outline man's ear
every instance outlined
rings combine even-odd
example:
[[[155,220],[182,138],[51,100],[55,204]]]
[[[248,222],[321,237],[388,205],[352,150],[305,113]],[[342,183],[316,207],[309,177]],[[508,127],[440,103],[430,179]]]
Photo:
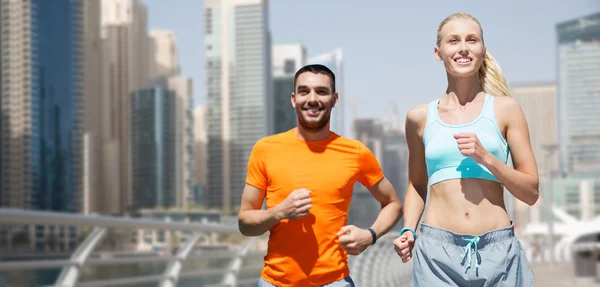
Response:
[[[335,107],[338,103],[339,96],[338,92],[335,92],[334,95],[334,103],[333,107]]]
[[[295,108],[296,104],[295,103],[295,93],[291,93],[290,99],[291,101],[292,106]]]

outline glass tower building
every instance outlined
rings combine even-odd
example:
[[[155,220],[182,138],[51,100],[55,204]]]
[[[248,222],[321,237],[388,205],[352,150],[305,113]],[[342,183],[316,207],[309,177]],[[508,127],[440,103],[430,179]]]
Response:
[[[0,37],[1,53],[0,68],[2,76],[0,84],[2,119],[2,154],[0,206],[17,208],[73,212],[78,212],[81,208],[81,165],[82,131],[81,44],[81,1],[56,1],[30,0],[26,1],[1,1],[0,14],[2,30]]]
[[[177,200],[176,185],[176,147],[177,138],[176,127],[177,117],[183,114],[177,112],[177,98],[173,91],[157,87],[143,89],[132,93],[131,102],[132,175],[132,205],[134,209],[162,207],[166,208],[174,206]]]

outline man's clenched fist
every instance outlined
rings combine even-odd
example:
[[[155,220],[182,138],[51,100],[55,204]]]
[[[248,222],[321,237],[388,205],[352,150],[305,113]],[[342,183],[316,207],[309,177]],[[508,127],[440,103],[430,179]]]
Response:
[[[278,212],[278,216],[280,220],[284,219],[288,219],[292,220],[301,218],[309,214],[309,212],[312,206],[312,201],[310,197],[311,191],[303,188],[295,190],[289,194],[287,198],[277,206]]]

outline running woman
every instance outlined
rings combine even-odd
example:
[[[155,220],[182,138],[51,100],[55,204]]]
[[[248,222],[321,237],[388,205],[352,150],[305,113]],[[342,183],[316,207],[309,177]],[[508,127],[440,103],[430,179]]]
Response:
[[[483,32],[479,21],[469,14],[459,13],[445,18],[438,27],[435,57],[444,63],[448,84],[445,95],[427,104],[414,107],[407,113],[406,134],[409,151],[409,182],[405,199],[405,228],[394,242],[395,250],[405,263],[414,257],[412,286],[533,286],[535,279],[506,211],[503,198],[504,187],[518,199],[531,206],[539,199],[537,168],[530,141],[527,123],[519,103],[511,97],[503,74],[484,44]],[[428,189],[430,198],[424,221],[420,224],[418,237],[415,231],[424,210]],[[506,164],[510,155],[515,169]]]

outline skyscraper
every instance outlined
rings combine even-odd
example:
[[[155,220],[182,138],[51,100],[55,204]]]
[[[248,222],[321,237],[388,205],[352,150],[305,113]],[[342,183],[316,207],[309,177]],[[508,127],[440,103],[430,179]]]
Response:
[[[547,149],[557,144],[557,116],[556,93],[556,84],[552,82],[547,83],[526,83],[511,85],[511,94],[520,104],[528,124],[532,148],[538,167],[538,174],[545,175],[558,167],[557,154]]]
[[[398,197],[402,200],[404,200],[407,185],[408,185],[408,147],[405,138],[404,132],[399,129],[397,123],[393,118],[397,118],[395,112],[394,105],[389,105],[390,111],[385,120],[367,119],[355,119],[353,123],[353,128],[354,138],[362,142],[376,157],[386,177],[393,186]],[[364,227],[368,227],[378,216],[380,208],[378,208],[379,204],[363,186],[358,183],[355,186],[355,196],[352,203],[349,221],[360,224]],[[405,220],[401,218],[394,228],[398,229],[402,228]]]
[[[383,131],[383,155],[381,161],[382,168],[387,178],[394,187],[399,198],[403,201],[405,197],[408,184],[408,147],[405,134],[401,126],[400,116],[398,114],[397,106],[393,103],[387,103],[386,110],[382,121]],[[400,229],[404,226],[404,218],[401,218],[396,227]]]
[[[109,63],[108,59],[109,53],[107,42],[101,37],[101,1],[82,1],[83,23],[82,27],[83,57],[82,69],[83,89],[83,119],[84,123],[83,156],[83,207],[82,212],[87,214],[94,213],[106,213],[111,210],[112,205],[107,194],[110,194],[110,182],[105,178],[104,161],[106,155],[104,150],[105,130],[109,127],[110,117],[108,106],[109,100]]]
[[[40,165],[40,143],[38,115],[39,111],[39,86],[37,65],[39,65],[33,40],[32,25],[40,25],[32,16],[33,9],[30,2],[4,1],[0,5],[0,50],[1,80],[0,84],[2,119],[2,144],[1,148],[2,156],[2,162],[0,196],[0,206],[5,207],[29,209],[35,207],[37,203],[35,198],[39,192],[41,172]]]
[[[561,23],[556,26],[558,45],[558,100],[560,160],[561,169],[565,171],[584,173],[600,172],[600,123],[600,100],[600,88],[598,84],[600,80],[600,32],[600,12],[594,14]]]
[[[193,85],[191,78],[177,74],[168,78],[167,85],[168,89],[173,91],[177,97],[176,108],[177,117],[176,130],[176,146],[177,154],[176,158],[177,182],[177,205],[181,207],[187,206],[188,202],[195,200],[192,195],[192,191],[195,181],[194,142]]]
[[[109,91],[106,95],[109,117],[109,122],[104,135],[104,160],[103,169],[105,173],[105,181],[109,186],[105,186],[105,192],[111,204],[105,204],[111,208],[108,213],[122,213],[130,209],[132,200],[131,169],[131,109],[130,105],[131,93],[147,87],[149,83],[149,63],[147,25],[147,7],[139,0],[102,0],[101,34],[107,45],[107,60],[109,67]]]
[[[82,1],[64,1],[52,2],[39,0],[11,1],[1,0],[0,5],[0,89],[1,130],[0,207],[68,212],[80,212],[82,208],[82,167],[83,93],[82,84],[83,42]],[[41,251],[45,250],[47,236],[53,239],[49,247],[54,250],[64,251],[75,247],[76,237],[74,228],[38,225],[18,231],[32,234],[31,247]],[[0,246],[10,245],[11,230],[7,233],[0,231]]]
[[[0,206],[16,208],[77,212],[81,210],[81,189],[82,121],[81,117],[82,99],[80,63],[82,59],[80,1],[65,1],[54,3],[38,0],[23,1],[2,1],[0,8],[0,24],[1,61],[0,72],[2,79],[0,88],[2,117],[2,154]]]
[[[296,71],[306,64],[306,49],[299,43],[281,43],[273,45],[272,56],[273,93],[274,127],[273,133],[281,133],[297,126],[297,116],[289,98],[294,90],[294,78]]]
[[[236,212],[240,202],[247,171],[247,160],[254,144],[260,139],[273,132],[271,68],[271,44],[268,19],[268,0],[206,0],[205,5],[205,47],[207,82],[208,160],[208,174],[207,207],[223,209],[226,214]]]
[[[307,61],[307,64],[321,64],[327,66],[335,74],[336,80],[336,90],[340,96],[336,107],[332,110],[330,122],[332,131],[338,134],[346,136],[344,116],[345,110],[344,78],[343,57],[343,53],[341,49],[336,49],[336,50],[318,55],[311,58]]]
[[[175,166],[177,179],[176,180],[177,205],[181,207],[187,206],[188,201],[193,200],[191,197],[194,184],[194,171],[195,167],[194,158],[194,135],[193,97],[192,80],[180,74],[179,59],[177,43],[174,33],[169,30],[152,30],[150,33],[150,76],[152,82],[159,83],[166,89],[173,91],[177,97],[175,110],[178,115],[175,125],[176,127],[176,162]]]
[[[134,92],[131,96],[132,133],[131,137],[132,147],[132,207],[135,209],[161,207],[166,208],[175,206],[177,199],[176,188],[177,172],[175,167],[176,161],[176,123],[177,119],[176,102],[177,98],[174,92],[160,87],[153,87]]]
[[[540,208],[544,199],[552,195],[552,191],[547,184],[552,172],[557,170],[558,166],[558,153],[555,148],[557,144],[557,123],[556,84],[552,82],[544,82],[540,83],[523,83],[511,85],[511,94],[520,104],[527,122],[529,128],[530,140],[537,166],[540,179],[541,199],[532,207],[518,200],[508,192],[505,193],[505,202],[509,212],[509,203],[513,203],[515,212],[514,218],[518,231],[522,230],[524,226],[531,222],[539,222],[541,214]]]
[[[161,77],[167,77],[173,75],[178,74],[179,70],[179,57],[177,41],[173,31],[167,30],[151,30],[149,37],[150,37],[149,50],[152,60],[150,64],[150,78]]]
[[[348,224],[356,225],[361,228],[367,228],[371,226],[378,216],[381,206],[363,185],[357,182],[355,185],[348,217]],[[383,149],[384,133],[383,127],[380,122],[374,119],[355,119],[353,123],[353,129],[354,139],[361,141],[374,155],[380,164],[385,154]]]
[[[204,190],[206,186],[207,162],[207,128],[206,113],[207,107],[204,105],[199,105],[194,110],[194,143],[195,178],[195,182],[193,190],[194,198],[194,204],[202,206],[206,201]]]

